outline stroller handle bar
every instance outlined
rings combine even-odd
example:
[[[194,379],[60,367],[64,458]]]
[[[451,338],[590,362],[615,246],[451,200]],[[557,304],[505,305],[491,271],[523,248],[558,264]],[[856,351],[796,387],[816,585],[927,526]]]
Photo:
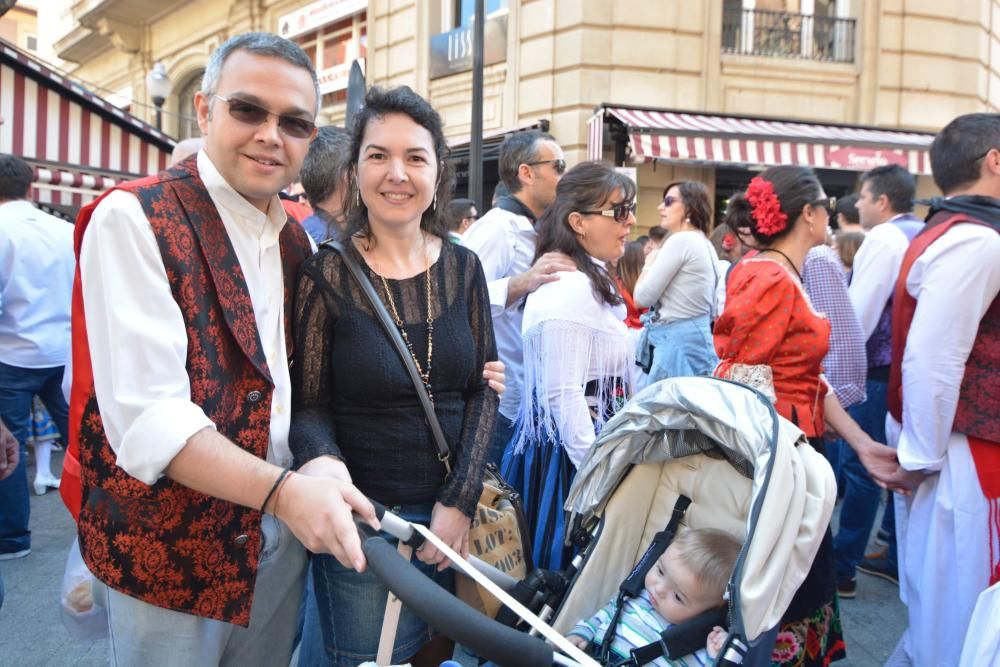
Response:
[[[355,517],[363,552],[373,573],[416,615],[454,640],[471,648],[482,657],[501,665],[550,667],[553,663],[570,667],[596,665],[596,663],[542,623],[542,628],[552,641],[565,646],[565,650],[580,657],[568,657],[558,653],[542,639],[513,629],[475,610],[422,574],[407,561],[373,528]],[[493,594],[508,597],[508,603],[520,608],[519,603],[505,594],[517,585],[518,581],[475,557],[463,560],[423,526],[416,526],[394,514],[377,501],[372,502],[383,531],[411,546],[418,546],[429,539],[452,558],[452,568],[473,577],[488,588],[492,585],[500,589]]]
[[[472,609],[409,564],[391,544],[365,524],[359,524],[358,528],[362,541],[362,548],[370,568],[387,587],[409,608],[423,620],[459,643],[469,647],[482,657],[504,666],[549,667],[553,664],[554,652],[544,641],[503,625]]]
[[[380,522],[382,531],[394,537],[417,550],[426,540],[409,522],[399,517],[379,502],[369,499],[374,507],[376,516]],[[509,575],[471,555],[467,560],[469,564],[503,590],[508,593],[514,590],[518,581]]]

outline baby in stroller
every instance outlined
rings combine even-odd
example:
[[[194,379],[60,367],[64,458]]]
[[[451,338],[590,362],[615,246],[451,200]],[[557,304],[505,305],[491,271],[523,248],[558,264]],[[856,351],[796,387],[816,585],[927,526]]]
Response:
[[[644,587],[638,596],[624,601],[620,615],[616,620],[617,599],[613,599],[589,619],[581,620],[567,636],[572,643],[587,653],[600,647],[610,629],[613,633],[610,645],[610,657],[621,660],[628,657],[632,650],[658,641],[663,631],[672,626],[684,623],[712,609],[724,606],[724,594],[742,545],[725,531],[707,528],[697,529],[691,528],[681,531],[644,577]],[[692,660],[670,661],[661,657],[652,663],[658,667],[673,665],[703,665],[716,658],[725,642],[726,632],[716,625],[708,636],[705,648],[697,651]]]

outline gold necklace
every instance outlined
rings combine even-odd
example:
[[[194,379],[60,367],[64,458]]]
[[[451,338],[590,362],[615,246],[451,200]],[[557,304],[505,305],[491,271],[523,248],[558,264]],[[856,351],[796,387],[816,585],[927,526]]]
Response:
[[[431,307],[432,296],[430,274],[429,270],[430,264],[427,254],[426,237],[422,233],[425,264],[425,275],[427,311],[426,323],[427,327],[427,347],[426,368],[422,367],[407,333],[402,320],[399,314],[386,278],[384,277],[377,261],[373,259],[375,270],[382,283],[393,318],[420,375],[432,403],[434,399],[431,387],[430,376],[432,368],[433,346],[433,321]]]

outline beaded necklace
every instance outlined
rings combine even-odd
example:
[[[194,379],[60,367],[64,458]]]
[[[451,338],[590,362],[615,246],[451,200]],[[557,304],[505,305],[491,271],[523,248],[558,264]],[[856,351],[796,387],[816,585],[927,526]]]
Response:
[[[415,364],[432,403],[434,399],[431,387],[430,376],[432,368],[433,348],[433,321],[431,308],[432,290],[430,275],[430,263],[427,255],[426,238],[422,233],[425,262],[425,274],[427,315],[426,319],[428,340],[426,360],[426,367],[422,366],[415,352],[398,311],[386,278],[384,277],[377,261],[373,260],[375,271],[382,283],[386,296],[387,301],[395,323]]]

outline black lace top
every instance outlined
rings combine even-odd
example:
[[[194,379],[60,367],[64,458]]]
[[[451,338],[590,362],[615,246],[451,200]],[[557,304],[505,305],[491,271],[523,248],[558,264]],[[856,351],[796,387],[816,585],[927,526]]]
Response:
[[[498,399],[482,377],[484,363],[497,358],[486,282],[478,257],[469,250],[444,241],[438,261],[430,269],[434,325],[431,382],[436,414],[452,453],[453,474],[448,479],[436,451],[420,402],[400,357],[337,252],[324,247],[302,264],[295,303],[296,360],[291,369],[294,401],[289,444],[298,465],[323,454],[342,456],[359,490],[386,505],[439,501],[472,516],[480,495],[483,471],[493,436]],[[388,283],[421,368],[427,366],[427,302],[425,273]],[[351,244],[346,245],[366,272],[385,303],[383,283]]]

